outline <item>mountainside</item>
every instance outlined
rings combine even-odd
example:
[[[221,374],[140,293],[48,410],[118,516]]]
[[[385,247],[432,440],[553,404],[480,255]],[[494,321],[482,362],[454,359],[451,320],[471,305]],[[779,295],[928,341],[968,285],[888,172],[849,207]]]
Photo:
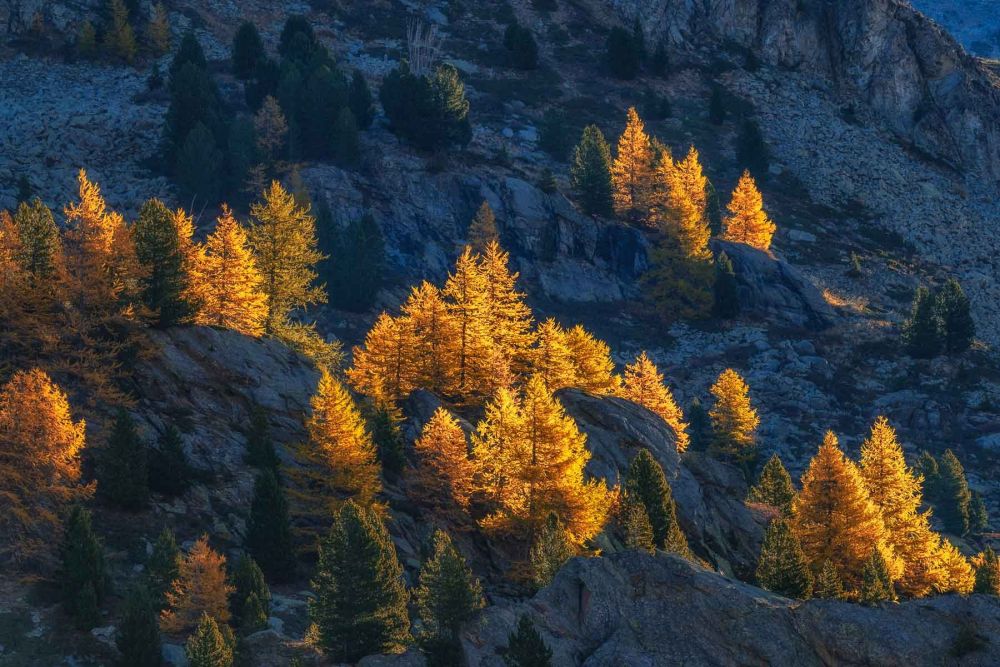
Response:
[[[970,53],[982,57],[995,57],[1000,54],[1000,26],[994,4],[988,0],[973,0],[957,2],[953,0],[912,0],[913,6],[941,25],[958,39]]]

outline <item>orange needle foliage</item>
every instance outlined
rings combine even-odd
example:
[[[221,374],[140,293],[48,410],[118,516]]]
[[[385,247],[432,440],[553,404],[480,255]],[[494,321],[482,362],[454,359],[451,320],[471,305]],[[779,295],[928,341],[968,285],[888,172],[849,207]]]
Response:
[[[674,432],[678,451],[682,452],[686,450],[689,444],[688,426],[684,419],[683,413],[675,401],[669,387],[665,384],[663,376],[645,352],[641,352],[633,363],[626,366],[621,394],[625,398],[641,405],[661,417]]]
[[[180,633],[194,628],[203,614],[207,614],[221,624],[230,621],[229,596],[236,589],[228,583],[225,564],[226,558],[209,547],[207,535],[203,535],[194,545],[188,555],[179,561],[179,575],[166,593],[167,608],[160,615],[160,625],[165,632]]]
[[[727,207],[730,213],[723,221],[723,239],[730,241],[746,244],[765,251],[769,250],[776,226],[763,209],[763,199],[749,171],[744,171],[733,192],[731,200]]]

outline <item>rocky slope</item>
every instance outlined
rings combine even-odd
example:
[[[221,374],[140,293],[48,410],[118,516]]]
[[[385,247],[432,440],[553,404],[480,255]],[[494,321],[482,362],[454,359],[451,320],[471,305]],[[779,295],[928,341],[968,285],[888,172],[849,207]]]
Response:
[[[522,615],[529,615],[553,652],[553,664],[591,667],[693,665],[991,665],[1000,660],[1000,602],[989,596],[948,596],[871,608],[849,603],[818,600],[803,602],[789,600],[704,570],[673,555],[630,552],[597,559],[574,558],[559,573],[552,584],[524,603],[487,608],[480,623],[467,630],[462,640],[469,667],[500,667],[508,635]]]
[[[914,7],[941,25],[958,39],[970,53],[983,57],[1000,57],[1000,18],[997,14],[995,3],[990,0],[911,0]]]

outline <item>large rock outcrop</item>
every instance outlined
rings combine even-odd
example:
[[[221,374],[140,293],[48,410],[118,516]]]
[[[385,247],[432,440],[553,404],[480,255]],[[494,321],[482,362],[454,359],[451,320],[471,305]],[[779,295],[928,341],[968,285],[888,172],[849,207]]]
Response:
[[[488,608],[478,623],[470,624],[462,640],[468,667],[501,667],[508,636],[522,614],[530,617],[553,653],[553,665],[594,667],[692,665],[939,665],[943,664],[990,665],[1000,662],[1000,599],[990,596],[947,596],[872,607],[837,601],[793,601],[707,571],[674,555],[627,552],[594,559],[576,558],[563,567],[551,585],[526,602]]]

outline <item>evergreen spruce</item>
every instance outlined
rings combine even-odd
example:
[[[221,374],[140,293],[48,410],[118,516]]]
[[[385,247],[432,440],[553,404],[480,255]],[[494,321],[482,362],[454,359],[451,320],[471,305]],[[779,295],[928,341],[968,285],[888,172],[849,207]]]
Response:
[[[922,475],[924,480],[923,487],[925,496],[930,503],[937,504],[940,500],[941,495],[940,492],[941,482],[940,471],[938,462],[931,453],[925,450],[921,454],[915,467],[916,471]]]
[[[886,562],[879,549],[875,548],[863,568],[860,592],[860,601],[865,604],[875,604],[885,601],[895,601],[896,595]]]
[[[256,404],[251,410],[249,431],[247,437],[247,444],[246,463],[262,470],[272,470],[276,474],[281,461],[276,452],[271,437],[267,411]]]
[[[504,660],[508,667],[552,667],[552,651],[546,644],[527,615],[522,615],[515,630],[508,636],[508,645]]]
[[[641,64],[643,48],[633,34],[623,28],[615,27],[611,31],[607,40],[606,49],[606,55],[608,66],[613,76],[619,79],[626,80],[634,79],[638,75]]]
[[[102,547],[93,531],[90,512],[76,505],[67,520],[60,550],[60,560],[59,581],[64,607],[73,618],[77,627],[82,630],[88,630],[98,623],[98,605],[103,601],[108,584]]]
[[[402,579],[402,572],[393,543],[384,524],[375,511],[347,501],[337,513],[332,527],[327,537],[321,541],[317,572],[312,584],[315,596],[309,603],[310,617],[316,625],[320,648],[334,660],[353,662],[366,655],[399,650],[409,638],[409,621],[407,611],[407,594]]]
[[[712,123],[716,125],[722,125],[726,119],[727,113],[727,106],[724,97],[723,89],[717,85],[713,85],[711,91],[709,103],[709,118]]]
[[[336,307],[354,312],[364,312],[373,305],[384,278],[385,262],[385,242],[380,228],[371,215],[367,214],[353,220],[337,234],[335,249],[330,253],[328,287],[330,304]]]
[[[769,159],[767,147],[764,141],[758,124],[753,119],[747,118],[742,123],[736,145],[737,159],[739,166],[753,174],[758,181],[766,176],[769,164]]]
[[[136,430],[134,421],[127,411],[121,409],[117,412],[109,440],[102,459],[98,488],[102,496],[119,507],[129,510],[140,510],[147,504],[149,492],[147,470],[147,449]]]
[[[188,282],[184,267],[184,256],[175,214],[156,198],[144,203],[140,210],[138,219],[133,226],[137,259],[145,267],[147,275],[143,280],[143,302],[155,313],[159,327],[168,327],[186,320],[191,313],[191,307],[184,297]]]
[[[653,531],[649,516],[643,503],[632,494],[624,493],[622,500],[619,521],[626,548],[653,553],[656,549],[653,536]]]
[[[365,130],[370,127],[374,119],[375,111],[372,94],[364,75],[360,71],[355,70],[352,77],[348,94],[348,105],[354,117],[358,130]]]
[[[232,584],[235,589],[232,598],[232,613],[234,622],[245,632],[252,632],[259,629],[266,624],[271,597],[270,591],[267,585],[262,571],[253,558],[246,554],[242,555],[232,576]]]
[[[669,56],[664,41],[661,40],[657,45],[650,60],[649,69],[652,74],[659,77],[664,77],[668,72],[670,64]]]
[[[168,528],[164,528],[158,537],[146,566],[149,588],[155,604],[159,609],[164,606],[165,594],[170,588],[173,581],[179,577],[179,564],[181,556],[173,531]]]
[[[595,125],[591,125],[584,129],[581,140],[575,150],[571,167],[571,184],[585,213],[592,215],[610,216],[612,212],[612,189],[610,149],[600,129]]]
[[[948,448],[940,459],[940,495],[937,506],[937,513],[944,523],[947,530],[957,535],[964,535],[968,532],[970,524],[970,515],[969,508],[971,497],[963,466],[952,451]]]
[[[29,179],[26,175],[23,174],[19,176],[17,183],[16,200],[18,204],[27,203],[33,198],[34,192]]]
[[[174,497],[183,494],[190,487],[192,471],[183,448],[181,432],[172,424],[167,426],[163,433],[158,440],[158,448],[149,450],[148,480],[149,488],[155,492]]]
[[[227,625],[223,631],[218,624],[208,613],[203,613],[196,630],[187,641],[185,651],[189,667],[232,667],[234,659],[232,639],[226,635],[225,630],[229,630]]]
[[[722,319],[731,319],[740,314],[740,304],[735,273],[732,262],[726,253],[722,252],[715,258],[715,280],[713,286],[713,311],[716,316]]]
[[[1000,596],[1000,560],[995,552],[991,547],[987,547],[984,552],[977,555],[973,560],[975,568],[975,580],[974,593]]]
[[[909,319],[904,323],[902,331],[902,339],[905,350],[911,356],[918,358],[932,358],[940,354],[943,344],[942,325],[933,296],[926,287],[918,287],[915,293]]]
[[[813,578],[807,561],[800,544],[785,519],[776,519],[770,523],[765,535],[756,571],[757,582],[763,588],[787,597],[802,599],[808,599],[812,592]]]
[[[690,557],[690,550],[676,516],[676,508],[671,489],[664,474],[662,467],[653,457],[647,449],[641,449],[633,459],[626,474],[625,491],[643,504],[650,522],[656,547],[685,557]]]
[[[750,489],[749,498],[752,502],[762,503],[779,508],[786,517],[791,512],[791,506],[795,493],[791,478],[778,455],[773,454],[762,470],[757,483]]]
[[[835,566],[830,560],[825,560],[821,566],[818,574],[815,579],[813,590],[813,596],[817,598],[832,599],[838,599],[842,597],[844,593],[843,582]]]
[[[465,560],[455,547],[447,534],[439,530],[433,535],[433,553],[420,569],[418,586],[414,592],[414,598],[423,627],[424,635],[420,638],[431,654],[441,657],[460,653],[459,644],[459,630],[485,603],[479,582],[473,576]]]
[[[567,560],[575,555],[575,551],[558,516],[554,513],[550,513],[535,539],[530,551],[529,558],[532,574],[532,580],[536,587],[541,588],[549,584],[562,566]]]
[[[178,148],[174,164],[174,176],[178,185],[187,197],[200,199],[207,203],[216,201],[220,193],[223,182],[221,176],[224,157],[210,128],[200,121],[190,131]]]
[[[296,565],[294,555],[287,502],[274,470],[264,469],[257,476],[247,529],[246,545],[248,549],[262,570],[275,580],[286,580],[291,578],[294,573]]]
[[[988,511],[981,494],[974,491],[972,493],[969,511],[970,517],[970,531],[975,534],[981,534],[987,530],[989,523]]]
[[[692,400],[687,412],[688,420],[688,431],[690,438],[690,443],[689,448],[693,451],[707,451],[713,439],[711,420],[707,411],[699,399],[696,398]]]
[[[969,349],[975,336],[975,324],[971,316],[969,300],[958,281],[952,278],[945,285],[937,296],[936,303],[936,310],[942,326],[944,351],[950,354],[959,354]]]
[[[359,163],[361,156],[358,133],[359,129],[354,114],[350,108],[344,107],[340,111],[336,118],[333,131],[333,155],[339,165],[346,166],[353,166]]]
[[[403,469],[406,463],[403,438],[399,423],[401,419],[396,410],[389,406],[379,406],[368,404],[366,411],[366,420],[382,466],[383,472],[389,479],[395,479]]]
[[[503,42],[508,54],[511,64],[516,68],[524,70],[532,70],[538,67],[538,46],[531,31],[515,22],[506,28]]]
[[[117,664],[121,667],[160,667],[162,661],[160,632],[158,622],[158,613],[148,589],[142,585],[134,585],[130,590],[126,599],[123,616],[118,626],[116,644],[121,656]]]
[[[249,21],[244,21],[239,27],[233,40],[231,57],[234,77],[245,81],[251,79],[256,75],[258,67],[266,57],[262,40],[255,24]]]

